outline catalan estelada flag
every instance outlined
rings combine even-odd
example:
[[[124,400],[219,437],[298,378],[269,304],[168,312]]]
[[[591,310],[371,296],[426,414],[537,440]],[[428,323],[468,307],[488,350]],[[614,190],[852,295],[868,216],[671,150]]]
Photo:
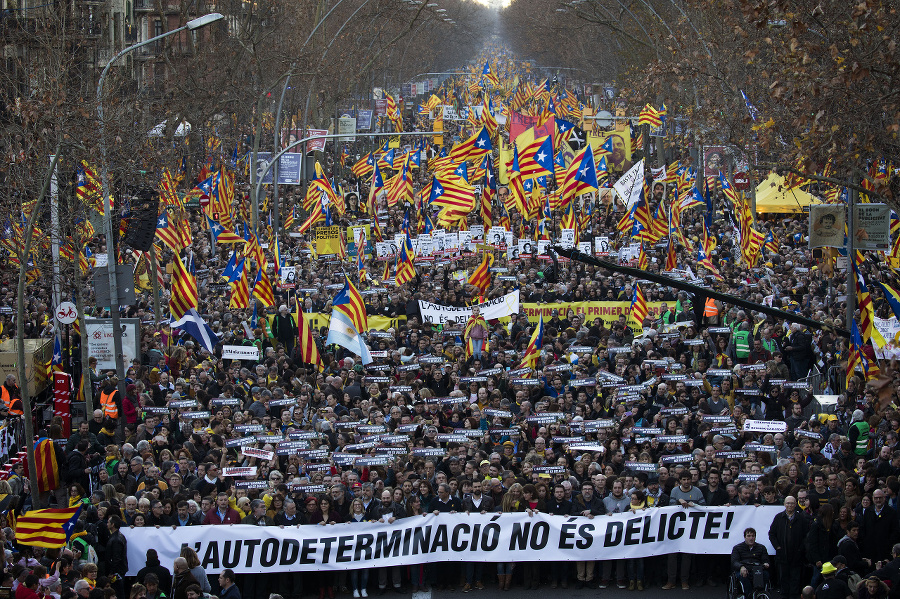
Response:
[[[44,493],[55,489],[60,486],[59,466],[57,462],[56,453],[53,441],[48,438],[40,438],[35,446],[35,459],[39,492]]]
[[[484,252],[482,263],[477,267],[468,280],[468,284],[477,287],[481,294],[485,293],[491,282],[491,278],[490,267],[493,265],[494,259],[493,253]]]
[[[49,548],[60,548],[65,545],[73,531],[81,510],[81,506],[72,508],[33,510],[19,517],[16,530],[16,539],[19,544]]]
[[[639,324],[642,325],[648,314],[648,306],[642,290],[639,284],[635,282],[635,287],[630,308],[630,314],[635,321]]]
[[[520,367],[529,367],[534,369],[537,362],[539,360],[542,347],[544,328],[542,313],[539,317],[539,321],[535,327],[520,364]]]

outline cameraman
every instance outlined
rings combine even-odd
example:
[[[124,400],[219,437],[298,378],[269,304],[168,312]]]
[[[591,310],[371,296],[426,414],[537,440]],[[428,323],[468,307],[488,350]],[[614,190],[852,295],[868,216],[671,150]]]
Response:
[[[737,576],[741,587],[741,593],[746,597],[752,597],[754,588],[764,588],[768,581],[769,575],[767,571],[770,565],[767,550],[763,545],[756,543],[756,529],[747,527],[744,532],[744,541],[734,547],[731,554],[732,573]]]

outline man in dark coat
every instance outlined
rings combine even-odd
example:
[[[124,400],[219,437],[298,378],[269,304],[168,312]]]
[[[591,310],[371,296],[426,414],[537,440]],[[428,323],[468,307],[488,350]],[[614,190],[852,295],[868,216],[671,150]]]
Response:
[[[248,599],[265,599],[269,597],[270,579],[271,575],[267,573],[258,573],[245,578],[243,595]],[[257,526],[275,526],[275,523],[271,517],[266,514],[267,510],[264,500],[259,499],[254,499],[251,503],[251,513],[241,520],[241,524]]]
[[[872,494],[873,507],[865,511],[861,521],[860,540],[860,545],[864,556],[870,559],[872,563],[889,558],[891,549],[894,543],[898,541],[898,516],[896,510],[887,505],[884,491],[880,489],[875,489]]]
[[[279,312],[272,321],[272,333],[276,340],[285,346],[286,353],[290,356],[298,336],[298,328],[293,316],[286,305],[280,305]]]
[[[177,557],[174,562],[174,574],[172,586],[172,599],[187,599],[187,595],[186,591],[187,587],[194,584],[198,584],[198,582],[191,572],[186,559],[182,557]]]
[[[88,463],[86,454],[88,450],[89,444],[87,440],[80,440],[74,451],[67,456],[67,464],[65,480],[68,485],[78,484],[87,491],[90,487],[89,477],[90,469]]]
[[[890,596],[893,597],[900,595],[900,542],[892,547],[892,557],[891,561],[886,562],[877,562],[875,565],[876,570],[865,577],[874,576],[881,580],[887,580],[891,581],[891,592]]]
[[[863,557],[858,544],[860,530],[859,523],[852,521],[846,526],[846,535],[838,542],[838,550],[848,568],[854,572],[859,573],[864,572],[870,569],[871,563],[868,558]]]
[[[117,579],[112,584],[113,589],[115,589],[117,597],[124,597],[125,588],[124,583],[124,578],[128,570],[127,553],[127,542],[124,536],[119,530],[123,523],[122,519],[118,516],[114,515],[108,519],[107,524],[110,535],[106,545],[105,558],[106,556],[106,576],[116,575]]]
[[[800,596],[803,579],[803,571],[805,563],[805,540],[810,529],[811,522],[809,516],[797,510],[797,499],[789,495],[784,502],[785,510],[774,517],[768,534],[770,541],[775,550],[775,560],[778,570],[781,598],[786,599],[794,599]]]
[[[147,574],[155,574],[158,578],[160,590],[168,597],[171,593],[171,589],[172,575],[168,569],[161,565],[157,551],[151,548],[146,551],[146,566],[137,572],[136,581],[143,584]]]

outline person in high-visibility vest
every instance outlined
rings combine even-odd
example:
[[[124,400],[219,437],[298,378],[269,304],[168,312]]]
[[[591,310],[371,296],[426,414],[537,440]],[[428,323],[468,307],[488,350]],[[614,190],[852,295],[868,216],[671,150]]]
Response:
[[[718,325],[720,322],[719,317],[722,306],[721,303],[713,298],[707,298],[704,304],[704,319],[707,324],[714,325]]]
[[[104,417],[110,418],[114,420],[118,418],[119,414],[119,409],[118,404],[120,400],[117,388],[118,379],[114,376],[106,380],[100,394],[100,407],[103,411]]]
[[[852,413],[851,423],[849,427],[848,436],[850,443],[853,444],[853,451],[855,455],[864,456],[869,453],[870,427],[865,420],[864,414],[862,410],[858,409]]]
[[[0,390],[4,406],[8,412],[10,416],[19,416],[23,415],[23,406],[21,398],[21,392],[14,374],[8,374],[6,379]]]
[[[751,346],[752,336],[749,330],[749,323],[745,321],[740,325],[738,330],[733,333],[733,341],[736,359],[740,363],[746,363],[751,351]]]

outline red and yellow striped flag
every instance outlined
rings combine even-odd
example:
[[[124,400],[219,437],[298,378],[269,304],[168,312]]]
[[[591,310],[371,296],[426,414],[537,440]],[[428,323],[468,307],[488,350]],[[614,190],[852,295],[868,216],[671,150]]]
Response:
[[[252,295],[257,298],[267,307],[275,305],[273,290],[270,280],[265,270],[265,266],[258,269],[253,290]]]
[[[635,321],[642,326],[644,320],[647,316],[649,311],[645,297],[639,284],[635,282],[635,287],[630,308],[630,314]]]
[[[54,444],[51,439],[45,438],[38,441],[35,447],[35,458],[37,473],[38,488],[41,493],[48,492],[57,488],[60,486],[60,480],[59,471]]]
[[[231,290],[229,305],[229,309],[245,309],[249,307],[249,300],[250,294],[248,281],[245,267],[242,271],[239,279],[233,282],[229,283]]]
[[[196,280],[187,270],[181,260],[176,256],[174,260],[174,271],[171,284],[171,298],[169,304],[170,313],[174,319],[179,319],[191,308],[198,309],[198,292]]]
[[[16,528],[16,540],[19,544],[52,548],[60,548],[64,546],[72,532],[81,510],[80,506],[74,508],[33,510],[19,517]]]
[[[312,334],[311,328],[300,309],[300,302],[297,303],[296,322],[298,330],[299,343],[298,352],[301,362],[308,364],[315,364],[320,371],[324,369],[319,351]]]
[[[482,263],[477,267],[468,280],[468,284],[472,285],[478,288],[482,294],[486,293],[487,289],[490,285],[491,281],[491,277],[490,268],[494,261],[494,255],[488,252],[484,252]]]

